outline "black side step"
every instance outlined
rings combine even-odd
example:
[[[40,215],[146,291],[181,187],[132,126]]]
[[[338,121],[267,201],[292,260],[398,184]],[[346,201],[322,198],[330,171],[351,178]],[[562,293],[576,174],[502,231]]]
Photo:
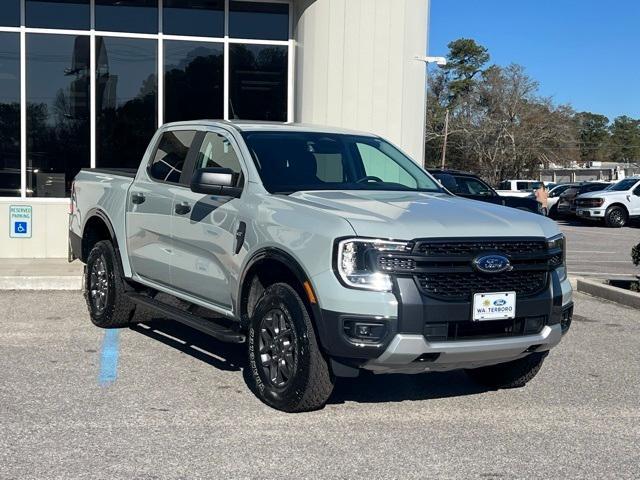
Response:
[[[246,339],[245,335],[211,321],[166,304],[144,295],[132,293],[127,293],[127,296],[136,304],[142,305],[163,315],[171,319],[188,326],[213,337],[223,342],[240,344],[245,343]]]

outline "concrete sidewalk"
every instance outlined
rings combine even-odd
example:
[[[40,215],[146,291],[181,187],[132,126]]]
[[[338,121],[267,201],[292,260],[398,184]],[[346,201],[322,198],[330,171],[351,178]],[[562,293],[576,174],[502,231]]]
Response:
[[[58,259],[22,259],[0,258],[0,290],[78,290],[82,288],[83,265],[80,261],[68,262],[66,258]]]

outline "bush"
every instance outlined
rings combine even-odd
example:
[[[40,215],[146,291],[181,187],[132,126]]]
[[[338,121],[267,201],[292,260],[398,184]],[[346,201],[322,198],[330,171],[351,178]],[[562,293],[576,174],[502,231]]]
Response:
[[[635,266],[640,266],[640,242],[639,244],[633,247],[631,252],[632,260]]]

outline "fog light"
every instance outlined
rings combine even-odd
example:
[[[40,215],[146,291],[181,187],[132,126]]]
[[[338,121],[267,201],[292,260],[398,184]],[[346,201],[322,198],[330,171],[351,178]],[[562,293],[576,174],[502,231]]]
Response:
[[[383,339],[386,333],[386,324],[381,322],[380,323],[374,322],[366,322],[351,320],[344,321],[344,333],[352,340],[368,343],[378,343]]]

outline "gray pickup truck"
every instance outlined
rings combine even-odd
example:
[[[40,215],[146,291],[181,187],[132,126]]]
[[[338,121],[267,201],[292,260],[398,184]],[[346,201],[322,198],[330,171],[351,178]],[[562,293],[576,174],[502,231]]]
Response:
[[[85,294],[92,322],[102,328],[121,328],[135,321],[138,307],[184,324],[223,341],[247,345],[251,387],[263,402],[288,413],[321,408],[330,397],[336,377],[356,377],[362,369],[376,373],[414,373],[464,369],[472,379],[491,388],[523,387],[539,370],[549,350],[558,344],[571,323],[573,302],[565,265],[565,239],[553,222],[541,216],[454,196],[402,152],[380,137],[361,133],[301,125],[202,121],[168,124],[155,134],[137,171],[96,169],[80,171],[72,189],[70,223],[70,257],[86,263]]]

